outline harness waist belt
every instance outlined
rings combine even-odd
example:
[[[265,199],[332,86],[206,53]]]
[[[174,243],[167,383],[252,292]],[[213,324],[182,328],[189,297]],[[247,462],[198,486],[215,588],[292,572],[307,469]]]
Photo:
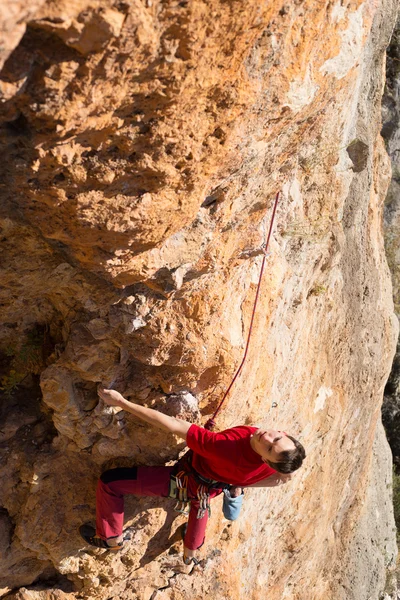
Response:
[[[189,449],[184,456],[178,461],[174,467],[173,474],[176,474],[179,470],[183,470],[188,472],[193,476],[197,483],[202,485],[206,485],[210,489],[215,489],[217,488],[222,490],[229,488],[231,484],[208,478],[202,475],[195,470],[192,463],[192,458],[193,452]]]

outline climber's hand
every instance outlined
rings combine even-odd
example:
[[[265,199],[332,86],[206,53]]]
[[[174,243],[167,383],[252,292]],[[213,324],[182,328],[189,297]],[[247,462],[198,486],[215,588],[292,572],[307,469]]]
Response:
[[[132,402],[126,399],[118,392],[114,390],[105,389],[101,386],[98,387],[98,395],[107,405],[119,407],[151,425],[178,436],[185,440],[189,429],[192,423],[170,416],[153,409]]]
[[[229,489],[230,494],[231,498],[236,498],[242,495],[243,491],[243,488],[240,486],[231,486]]]
[[[127,401],[124,398],[120,393],[115,390],[108,390],[100,386],[99,386],[97,391],[99,396],[107,405],[112,406],[122,407],[123,403]]]

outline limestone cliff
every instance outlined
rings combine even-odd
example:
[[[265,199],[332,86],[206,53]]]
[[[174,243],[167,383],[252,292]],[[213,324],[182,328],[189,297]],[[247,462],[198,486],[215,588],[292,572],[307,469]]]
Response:
[[[400,32],[400,24],[397,23],[388,51],[386,86],[383,101],[383,123],[382,134],[385,140],[388,153],[391,159],[392,167],[392,177],[385,203],[384,218],[386,251],[392,276],[395,311],[398,318],[400,317],[399,257],[399,242],[400,218],[399,214],[400,196],[399,192],[400,180],[399,141],[399,118],[400,110],[399,87],[400,72],[399,68]],[[400,465],[399,415],[399,395],[400,391],[399,380],[400,348],[398,344],[391,374],[385,392],[385,401],[383,407],[383,415],[397,471]]]
[[[146,0],[43,1],[34,3],[24,12],[4,9],[1,90],[1,132],[2,322],[0,340],[3,398],[1,406],[0,587],[9,598],[113,598],[151,600],[215,597],[279,600],[377,600],[396,552],[389,492],[391,474],[389,452],[380,427],[380,406],[396,342],[397,328],[382,237],[382,208],[391,170],[379,133],[385,50],[395,21],[397,4],[390,0],[269,2]],[[132,536],[118,557],[83,549],[77,526],[93,517],[96,477],[109,465],[163,464],[176,458],[183,444],[97,402],[96,384],[112,385],[135,401],[189,419],[206,419],[212,412],[242,358],[273,196],[283,191],[247,364],[218,423],[218,428],[262,422],[293,432],[307,447],[307,464],[285,488],[247,492],[242,518],[231,526],[223,520],[216,500],[200,567],[187,573],[180,563],[179,524],[170,500],[128,499],[126,517]],[[187,402],[185,391],[196,397],[197,407]]]

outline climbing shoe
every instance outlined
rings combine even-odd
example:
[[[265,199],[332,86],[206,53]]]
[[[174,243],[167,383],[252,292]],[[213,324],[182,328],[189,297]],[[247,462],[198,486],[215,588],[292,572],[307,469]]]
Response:
[[[107,549],[113,552],[119,551],[123,546],[123,541],[115,546],[111,546],[104,540],[97,536],[95,530],[92,526],[88,524],[84,524],[79,528],[79,532],[82,538],[87,544],[97,548]]]
[[[200,563],[200,561],[194,557],[186,557],[184,554],[183,556],[183,560],[184,564],[189,566],[189,565],[193,564],[194,566],[198,566]]]
[[[199,560],[194,557],[189,557],[185,556],[185,552],[183,555],[183,561],[185,565],[189,565],[194,564],[192,565],[196,566],[200,564]],[[183,541],[184,541],[188,526],[188,522],[185,522],[181,527],[181,536]]]

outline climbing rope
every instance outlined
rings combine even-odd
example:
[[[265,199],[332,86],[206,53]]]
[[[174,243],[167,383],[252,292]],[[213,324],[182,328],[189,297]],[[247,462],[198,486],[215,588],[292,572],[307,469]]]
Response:
[[[263,256],[250,324],[245,351],[240,365],[222,399],[213,415],[207,422],[204,427],[209,430],[213,429],[215,425],[215,420],[242,369],[246,359],[249,347],[256,310],[267,254],[268,247],[273,227],[274,220],[280,194],[279,191],[276,196],[273,208],[268,236],[267,240],[263,249]],[[171,491],[172,497],[177,498],[177,503],[175,507],[176,511],[184,514],[188,514],[190,501],[188,498],[188,480],[189,474],[199,477],[201,475],[196,472],[191,464],[193,452],[190,448],[179,460],[175,465],[172,477],[176,485],[176,491]],[[203,482],[200,482],[197,489],[197,497],[199,501],[199,506],[197,517],[199,519],[203,518],[207,511],[210,512],[210,489],[216,484],[223,486],[229,484],[210,481],[206,482],[203,477]]]
[[[215,420],[223,405],[228,395],[240,373],[246,360],[249,347],[256,310],[265,264],[267,256],[267,252],[272,231],[277,207],[280,195],[280,192],[277,192],[273,208],[267,240],[263,249],[263,254],[264,254],[261,266],[258,284],[256,292],[252,314],[249,329],[245,351],[241,363],[234,376],[221,401],[213,415],[206,423],[204,428],[212,431],[215,425]]]

